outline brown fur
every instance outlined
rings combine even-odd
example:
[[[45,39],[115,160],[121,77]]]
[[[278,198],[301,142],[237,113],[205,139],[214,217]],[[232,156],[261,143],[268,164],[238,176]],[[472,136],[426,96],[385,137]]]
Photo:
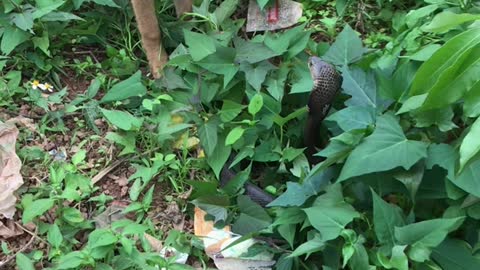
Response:
[[[161,76],[161,72],[168,60],[168,56],[162,45],[161,35],[155,11],[155,0],[131,0],[138,27],[141,37],[142,45],[146,54],[152,76],[157,79]],[[183,14],[192,10],[192,0],[174,0],[177,16],[178,18]]]

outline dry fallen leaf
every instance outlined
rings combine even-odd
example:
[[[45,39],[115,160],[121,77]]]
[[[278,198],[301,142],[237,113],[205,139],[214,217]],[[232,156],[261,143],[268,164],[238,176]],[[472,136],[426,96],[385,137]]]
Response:
[[[16,140],[19,132],[15,125],[0,122],[0,217],[3,216],[6,218],[11,219],[15,213],[15,208],[16,198],[14,193],[23,183],[23,179],[20,173],[21,165],[21,161],[16,154],[15,149]]]
[[[10,238],[23,234],[23,230],[16,225],[13,220],[6,220],[6,222],[4,223],[0,222],[0,238],[6,239]]]

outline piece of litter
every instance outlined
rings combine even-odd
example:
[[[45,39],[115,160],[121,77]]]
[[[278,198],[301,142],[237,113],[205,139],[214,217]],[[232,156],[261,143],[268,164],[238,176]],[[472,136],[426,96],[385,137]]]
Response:
[[[250,0],[248,10],[246,31],[249,32],[259,31],[276,30],[290,27],[297,23],[301,17],[303,12],[302,9],[302,4],[294,1],[288,0],[279,0],[275,3],[277,7],[277,9],[274,8],[269,10],[262,11],[258,5],[256,0]]]

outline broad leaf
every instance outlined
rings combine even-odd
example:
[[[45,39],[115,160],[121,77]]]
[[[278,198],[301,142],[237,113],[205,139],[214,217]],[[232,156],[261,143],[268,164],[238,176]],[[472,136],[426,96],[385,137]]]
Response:
[[[429,110],[427,111],[421,111],[413,114],[416,121],[416,127],[429,127],[434,125],[437,126],[440,131],[445,132],[457,127],[453,122],[454,113],[451,107],[445,107],[447,108]]]
[[[189,31],[184,29],[185,42],[188,47],[193,60],[198,61],[203,59],[209,55],[213,54],[216,50],[215,44],[213,38],[207,35]]]
[[[437,247],[433,250],[432,254],[432,258],[444,269],[453,270],[477,269],[480,264],[480,258],[477,256],[473,256],[472,252],[469,248],[468,243],[455,239],[451,239],[449,238],[444,241]]]
[[[231,151],[231,146],[227,146],[226,147],[224,138],[218,138],[218,143],[215,148],[213,152],[209,155],[207,157],[207,162],[212,169],[213,169],[215,176],[219,179],[220,172],[228,159],[230,155]]]
[[[356,67],[352,68],[344,67],[342,70],[343,81],[342,88],[344,92],[352,97],[344,103],[348,106],[354,106],[371,107],[376,108],[377,104],[377,100],[376,85],[374,76],[372,72],[365,73],[362,69]]]
[[[243,61],[247,62],[251,64],[263,61],[264,60],[269,59],[279,54],[273,51],[262,43],[257,43],[250,41],[246,41],[240,38],[234,38],[234,42],[237,53],[235,60],[239,62],[243,62]]]
[[[228,100],[224,100],[223,103],[222,108],[220,112],[220,119],[224,122],[229,122],[236,118],[246,106],[244,105],[239,104],[233,101]]]
[[[135,96],[143,96],[147,91],[146,87],[142,84],[141,79],[141,73],[142,72],[138,71],[127,79],[116,84],[109,90],[101,100],[102,103],[115,101],[119,101]]]
[[[323,249],[326,244],[324,240],[319,236],[315,235],[313,239],[307,240],[307,242],[303,243],[296,248],[288,257],[297,257],[305,254],[309,254],[314,253]]]
[[[465,23],[474,21],[480,19],[480,15],[467,13],[457,14],[447,10],[446,10],[434,16],[430,23],[422,28],[423,31],[430,32],[438,33],[445,32],[453,28]]]
[[[476,159],[476,160],[468,164],[462,171],[459,175],[449,179],[452,183],[467,192],[480,198],[480,177],[477,176],[480,175],[480,159]]]
[[[470,49],[480,43],[480,28],[472,28],[448,40],[440,49],[436,51],[430,59],[423,63],[417,72],[413,81],[410,91],[410,96],[423,94],[428,92],[431,87],[435,85],[437,81],[442,74],[450,74],[450,76],[454,76],[459,67],[463,61],[469,55]],[[446,82],[450,82],[447,79]]]
[[[405,223],[402,211],[398,206],[390,204],[381,199],[375,192],[371,189],[373,200],[373,208],[374,230],[377,237],[381,244],[386,245],[390,250],[395,244],[395,240],[394,231],[395,227],[401,227],[405,225]]]
[[[224,79],[223,83],[224,89],[239,70],[239,66],[234,63],[235,57],[235,50],[232,48],[218,47],[216,52],[204,58],[200,61],[196,62],[197,65],[210,71],[214,73],[224,75]]]
[[[275,68],[270,62],[266,61],[263,61],[258,64],[254,65],[251,65],[247,63],[242,63],[240,67],[240,69],[244,72],[246,77],[246,81],[256,90],[259,91],[261,88],[262,83],[265,81],[266,76],[269,71]]]
[[[22,253],[18,253],[17,255],[16,253],[16,264],[19,270],[35,270],[35,268],[32,260]]]
[[[364,129],[371,125],[375,123],[375,112],[374,108],[370,107],[351,106],[336,112],[328,117],[326,120],[335,121],[340,128],[345,131],[348,131],[356,129]]]
[[[6,55],[10,54],[16,47],[29,39],[30,35],[26,32],[21,30],[21,29],[8,25],[6,25],[4,29],[2,39],[0,45],[0,50]]]
[[[132,130],[139,130],[142,125],[143,122],[143,118],[137,118],[125,111],[113,110],[107,110],[102,108],[101,110],[106,119],[112,124],[119,128],[127,131]]]
[[[217,119],[211,118],[213,119],[210,119],[206,122],[198,127],[198,134],[202,145],[207,155],[211,155],[213,152],[217,144],[218,140],[217,130],[218,128],[218,123]]]
[[[427,156],[427,144],[423,142],[408,140],[405,136],[398,122],[397,118],[390,114],[386,114],[377,118],[377,125],[373,134],[368,137],[357,147],[352,151],[345,164],[339,177],[339,182],[355,176],[376,172],[386,171],[400,166],[407,170],[419,160]]]
[[[241,211],[240,216],[232,226],[232,230],[237,233],[241,235],[246,235],[253,232],[257,232],[267,227],[271,224],[271,218],[261,206],[255,203],[247,196],[242,195],[238,197],[238,206]]]
[[[480,118],[477,119],[472,125],[466,136],[464,138],[460,147],[460,170],[461,172],[466,165],[480,150]]]
[[[366,51],[362,44],[362,41],[356,32],[347,24],[340,34],[337,37],[335,41],[323,57],[324,60],[335,65],[343,66],[345,67],[349,64],[354,62],[360,59]]]
[[[43,215],[45,212],[52,208],[54,204],[54,200],[52,199],[40,199],[29,203],[25,208],[22,216],[22,220],[23,224],[29,223],[31,221],[36,217]]]
[[[433,219],[415,223],[400,227],[395,227],[395,237],[399,244],[411,245],[408,255],[411,259],[417,261],[422,262],[428,259],[431,252],[431,249],[437,246],[444,240],[448,233],[457,229],[463,222],[465,218],[460,216],[459,218],[447,219]]]

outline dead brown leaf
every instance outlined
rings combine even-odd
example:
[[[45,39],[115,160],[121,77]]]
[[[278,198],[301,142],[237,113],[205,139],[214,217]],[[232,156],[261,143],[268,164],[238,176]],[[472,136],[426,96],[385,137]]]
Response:
[[[23,230],[14,224],[13,220],[6,220],[6,223],[0,222],[0,238],[6,239],[10,238],[23,234]]]
[[[0,216],[2,215],[6,218],[11,219],[15,213],[15,204],[17,199],[13,193],[23,184],[23,179],[20,173],[21,165],[21,161],[16,154],[15,149],[16,140],[18,136],[19,132],[15,125],[10,123],[4,123],[0,122]]]

